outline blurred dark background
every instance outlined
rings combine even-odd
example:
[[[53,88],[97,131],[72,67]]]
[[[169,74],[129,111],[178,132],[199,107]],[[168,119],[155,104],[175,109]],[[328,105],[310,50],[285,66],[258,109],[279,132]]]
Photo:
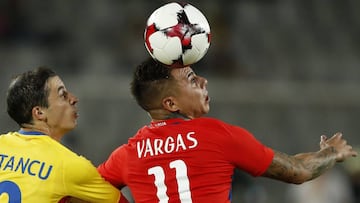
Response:
[[[212,43],[206,56],[193,67],[198,74],[207,77],[212,106],[209,116],[217,117],[227,122],[245,127],[264,143],[273,148],[291,154],[306,151],[316,151],[322,134],[330,136],[337,131],[343,132],[346,139],[356,147],[360,145],[360,90],[360,0],[227,0],[187,1],[201,10],[209,20],[212,33]],[[124,143],[141,127],[149,122],[149,117],[136,104],[130,96],[129,84],[133,68],[148,56],[143,43],[143,33],[148,16],[157,8],[170,1],[150,0],[69,0],[0,0],[0,90],[1,98],[0,129],[1,133],[18,129],[6,114],[5,95],[11,76],[42,65],[51,66],[60,75],[70,91],[79,97],[80,118],[78,128],[64,139],[64,143],[76,152],[87,157],[96,165],[104,161],[112,150]],[[289,199],[289,185],[264,178],[253,178],[237,170],[234,183],[233,202],[272,203],[297,202]],[[348,201],[342,201],[337,203],[359,203],[359,158],[354,158],[337,167],[343,174],[351,196]],[[338,191],[332,194],[345,194]]]

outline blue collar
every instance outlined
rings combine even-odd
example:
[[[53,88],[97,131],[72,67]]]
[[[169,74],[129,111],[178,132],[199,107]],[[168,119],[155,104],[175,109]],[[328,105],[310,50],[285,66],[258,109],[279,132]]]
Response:
[[[20,130],[18,131],[20,134],[27,135],[46,135],[42,132],[36,131],[28,131]]]

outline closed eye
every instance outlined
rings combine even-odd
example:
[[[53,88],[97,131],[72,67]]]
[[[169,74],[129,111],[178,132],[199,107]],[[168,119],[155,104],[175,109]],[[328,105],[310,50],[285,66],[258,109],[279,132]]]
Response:
[[[192,83],[197,83],[198,79],[197,77],[193,77],[191,80]]]
[[[64,91],[61,95],[61,97],[63,97],[65,99],[69,98],[68,97],[68,92]]]
[[[198,79],[196,75],[193,71],[192,71],[188,73],[187,77],[190,79],[191,83],[195,83],[199,80]]]
[[[68,98],[68,93],[63,86],[62,86],[58,88],[58,92],[60,97],[66,99]]]

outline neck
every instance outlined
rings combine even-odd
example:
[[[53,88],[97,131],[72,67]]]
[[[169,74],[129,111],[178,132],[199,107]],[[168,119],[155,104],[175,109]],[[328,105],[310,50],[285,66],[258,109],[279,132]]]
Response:
[[[49,128],[41,126],[37,126],[30,124],[23,124],[20,130],[28,132],[38,132],[49,136],[55,140],[59,142],[60,142],[61,139],[63,135],[64,134],[58,133],[54,131]]]
[[[24,124],[21,126],[21,130],[24,131],[28,132],[32,131],[39,132],[44,134],[49,135],[49,133],[50,133],[48,129],[43,128],[29,124]]]
[[[151,117],[153,122],[157,122],[159,121],[171,119],[176,118],[188,119],[192,119],[192,118],[185,115],[181,114],[178,112],[172,112],[168,113],[170,112],[163,113],[165,112],[159,113],[161,112],[149,112],[149,113]]]

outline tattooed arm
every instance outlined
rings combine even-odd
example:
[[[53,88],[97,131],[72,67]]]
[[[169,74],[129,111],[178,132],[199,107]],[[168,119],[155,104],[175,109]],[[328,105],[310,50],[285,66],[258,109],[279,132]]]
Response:
[[[334,166],[336,162],[342,162],[347,158],[353,156],[353,157],[357,156],[357,152],[353,150],[351,146],[347,144],[346,140],[343,139],[341,133],[337,133],[329,139],[326,138],[326,136],[321,136],[320,146],[320,150],[316,152],[302,153],[291,156],[281,152],[275,151],[275,155],[271,164],[263,176],[271,178],[290,183],[300,184],[307,181],[311,180],[319,176]]]

